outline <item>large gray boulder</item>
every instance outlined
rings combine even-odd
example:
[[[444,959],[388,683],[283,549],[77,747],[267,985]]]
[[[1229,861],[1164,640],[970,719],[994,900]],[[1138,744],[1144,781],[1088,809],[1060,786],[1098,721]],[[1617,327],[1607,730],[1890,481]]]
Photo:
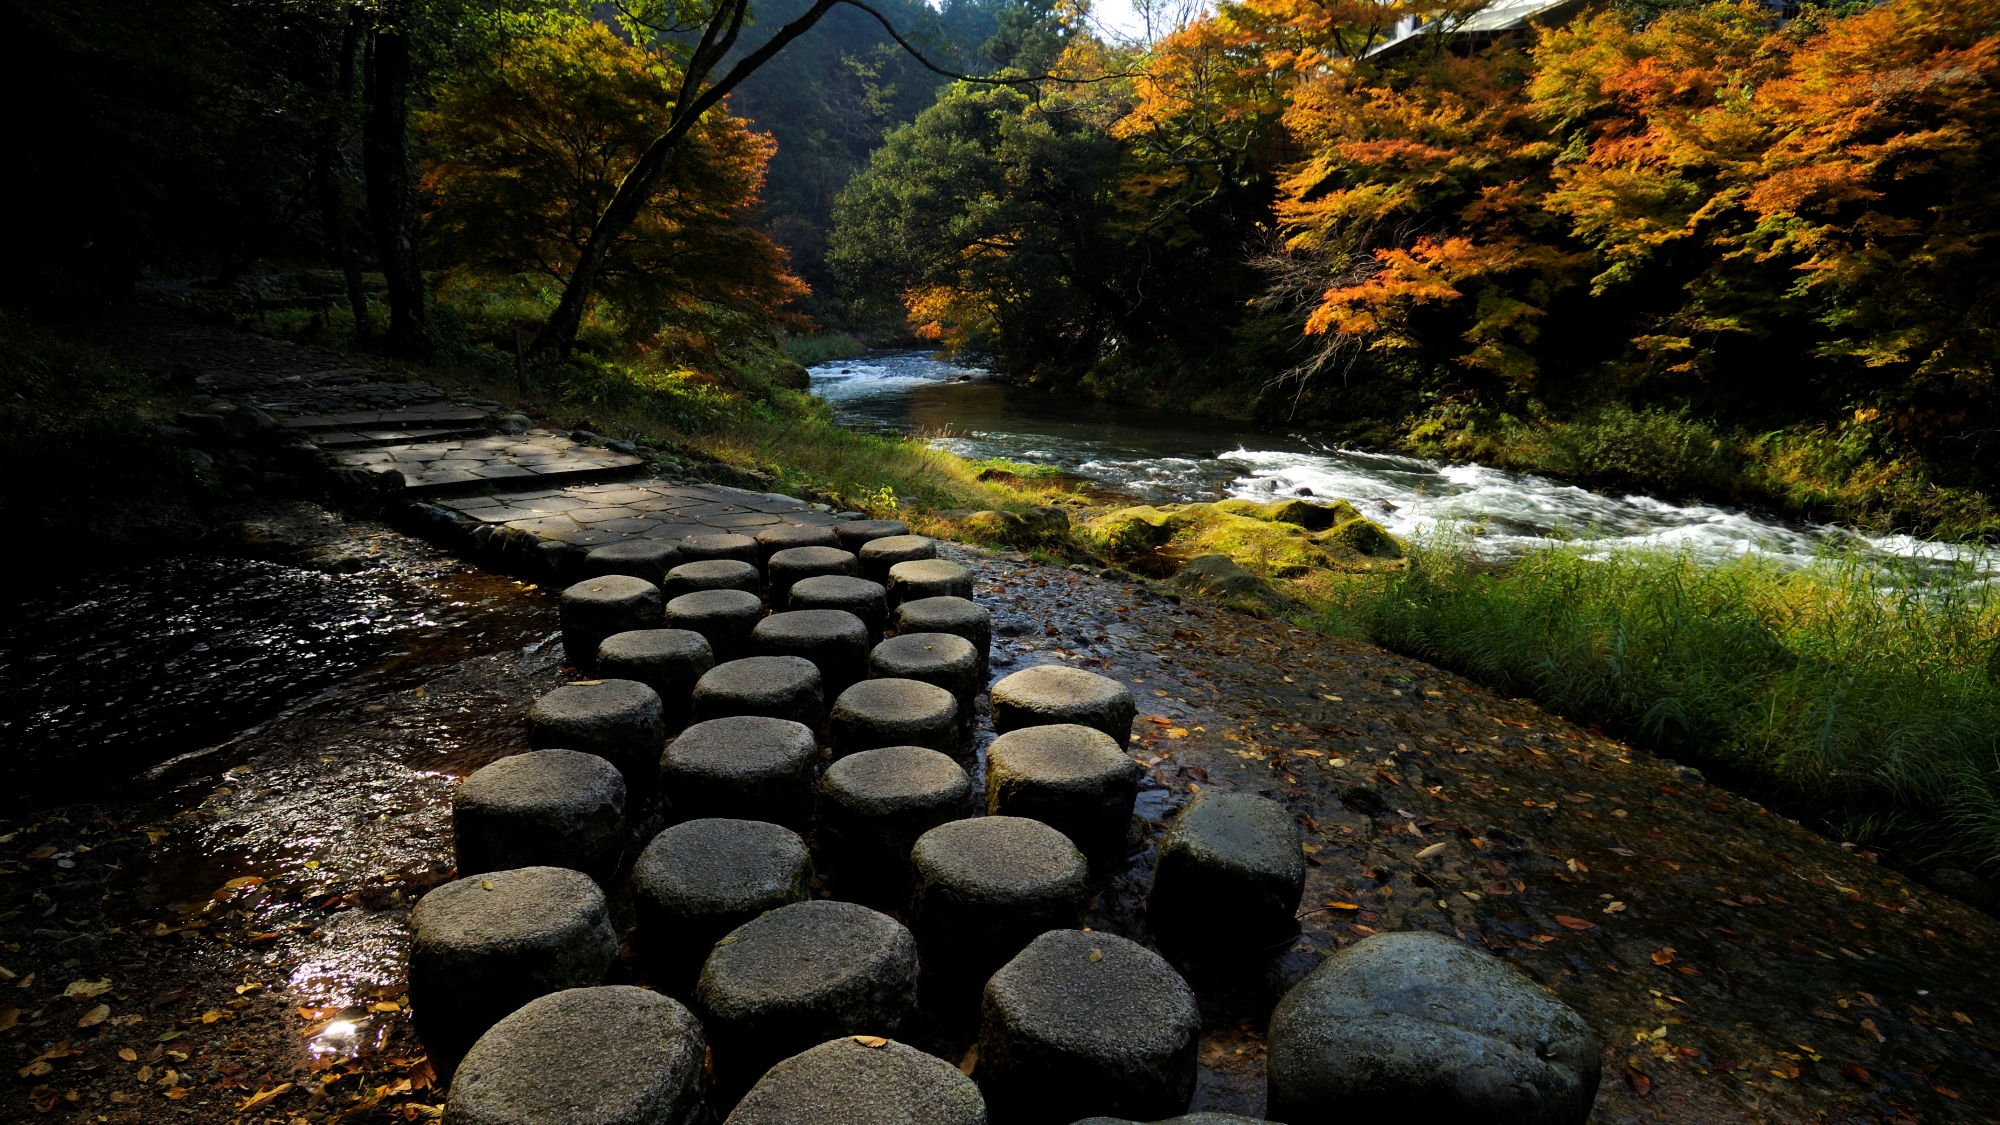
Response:
[[[973,700],[985,687],[978,652],[968,640],[950,633],[904,633],[873,646],[868,658],[868,673],[871,678],[895,678],[915,680],[949,690],[958,701],[961,716],[969,718],[973,713]]]
[[[1304,889],[1305,869],[1300,829],[1291,813],[1282,804],[1259,797],[1206,789],[1188,801],[1160,846],[1147,906],[1149,925],[1163,942],[1191,952],[1250,953],[1284,941],[1298,930],[1296,916]]]
[[[1332,1125],[1356,1120],[1475,1121],[1490,1125],[1582,1125],[1590,1114],[1600,1077],[1599,1040],[1575,1011],[1495,956],[1433,932],[1397,932],[1371,936],[1329,958],[1279,1002],[1269,1025],[1267,1055],[1270,1114],[1293,1125]]]
[[[729,1116],[726,1125],[986,1125],[984,1102],[978,1087],[952,1064],[896,1041],[879,1042],[884,1037],[846,1037],[834,1039],[781,1062],[769,1070]]]
[[[842,576],[828,575],[802,579],[790,587],[785,608],[792,610],[837,610],[851,613],[863,622],[871,641],[879,641],[886,623],[886,593],[880,584],[862,579]]]
[[[901,562],[933,559],[937,558],[936,542],[928,537],[913,535],[881,537],[863,545],[858,553],[863,578],[886,584],[889,568]]]
[[[705,1042],[700,1025],[684,1005],[665,996],[627,985],[568,989],[535,999],[492,1026],[467,1055],[452,1081],[443,1119],[453,1125],[688,1125],[705,1120]]]
[[[585,872],[602,883],[617,866],[624,839],[625,784],[618,770],[602,757],[562,748],[511,755],[470,774],[453,795],[451,807],[457,872],[462,876],[533,866],[567,868]]]
[[[973,592],[973,576],[970,570],[958,564],[936,559],[921,559],[896,563],[888,568],[885,583],[889,604],[893,607],[907,601],[946,596],[970,599]]]

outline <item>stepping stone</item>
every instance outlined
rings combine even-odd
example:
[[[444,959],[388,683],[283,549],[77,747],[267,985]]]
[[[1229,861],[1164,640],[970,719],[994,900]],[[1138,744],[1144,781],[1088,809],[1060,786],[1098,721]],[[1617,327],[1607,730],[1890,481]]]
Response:
[[[1149,1123],[1152,1125],[1273,1125],[1264,1119],[1256,1119],[1221,1113],[1197,1112]],[[1148,1123],[1136,1122],[1129,1119],[1094,1116],[1077,1121],[1072,1125],[1148,1125]]]
[[[661,699],[666,729],[677,729],[686,724],[695,682],[716,664],[712,647],[702,634],[688,629],[667,628],[631,631],[612,635],[599,645],[597,656],[600,675],[640,682],[652,688]]]
[[[877,582],[886,583],[889,570],[894,565],[902,562],[935,559],[937,555],[936,542],[928,537],[913,535],[895,535],[872,540],[864,544],[857,553],[864,577]]]
[[[664,595],[669,601],[688,594],[711,590],[738,590],[757,596],[763,588],[762,578],[755,565],[735,559],[716,559],[681,563],[668,572],[665,580]]]
[[[1070,1121],[1095,1114],[1150,1119],[1185,1113],[1195,1090],[1200,1019],[1194,993],[1166,961],[1137,943],[1106,933],[1063,929],[1042,934],[988,980],[983,997],[975,1074],[996,1121]]]
[[[1041,821],[1064,833],[1088,855],[1100,862],[1120,858],[1126,853],[1141,767],[1102,731],[1074,724],[1055,724],[1018,729],[998,737],[987,750],[986,795],[988,815],[1019,816]]]
[[[693,1014],[677,1000],[629,985],[573,988],[539,997],[495,1024],[467,1054],[451,1084],[444,1115],[455,1125],[690,1125],[705,1120],[705,1037]]]
[[[932,829],[918,839],[911,852],[913,890],[908,918],[922,941],[926,960],[945,975],[978,981],[1009,960],[1040,933],[1077,926],[1088,892],[1086,859],[1066,836],[1043,823],[1018,817],[988,816],[953,821]]]
[[[907,535],[910,529],[905,522],[894,520],[854,520],[834,524],[833,528],[839,540],[840,548],[852,552],[857,552],[867,543],[880,538]]]
[[[853,553],[830,547],[793,547],[770,555],[766,568],[771,603],[775,606],[785,604],[791,586],[802,579],[825,576],[860,577],[859,563]]]
[[[1077,724],[1102,730],[1122,748],[1129,742],[1137,707],[1129,690],[1114,679],[1060,665],[1039,665],[1007,676],[991,687],[990,699],[996,732],[1002,733],[1034,725]]]
[[[986,1125],[987,1117],[980,1089],[953,1064],[894,1040],[871,1046],[850,1035],[832,1040],[776,1064],[730,1113],[726,1125]]]
[[[530,746],[535,749],[569,749],[597,755],[612,763],[624,777],[628,796],[651,793],[657,778],[657,760],[666,735],[662,700],[652,688],[634,680],[606,679],[566,685],[539,696],[528,712]]]
[[[781,523],[761,530],[755,537],[762,559],[767,561],[775,552],[800,547],[816,547],[839,548],[839,539],[830,526],[790,524]]]
[[[886,591],[879,583],[851,577],[830,575],[806,578],[790,586],[786,608],[792,610],[830,609],[852,613],[866,625],[871,642],[880,640],[883,632],[886,616]]]
[[[601,757],[566,749],[549,749],[505,757],[471,774],[454,793],[451,807],[457,872],[462,876],[536,866],[567,868],[587,873],[602,883],[616,868],[624,840],[625,783],[617,768]]]
[[[685,561],[724,560],[737,560],[755,567],[763,560],[756,541],[749,536],[734,533],[693,534],[681,540],[679,545],[680,557]]]
[[[785,906],[743,924],[717,943],[702,968],[695,993],[714,1052],[718,1086],[725,1100],[744,1090],[776,1062],[840,1035],[895,1036],[916,1016],[919,965],[915,943],[907,927],[886,915],[854,903],[814,900]]]
[[[971,599],[973,587],[973,575],[967,568],[944,560],[931,559],[896,563],[889,568],[886,584],[890,606],[898,606],[905,601],[947,596]]]
[[[982,684],[986,676],[992,636],[991,614],[987,609],[966,598],[954,597],[935,597],[903,602],[897,606],[892,619],[893,626],[897,633],[931,632],[948,633],[963,637],[972,644],[979,657]]]
[[[661,589],[644,579],[621,575],[611,575],[584,580],[565,589],[561,595],[560,618],[565,654],[571,663],[587,673],[594,673],[596,648],[607,637],[621,632],[659,627],[663,619]]]
[[[949,691],[913,680],[873,679],[854,684],[838,695],[829,717],[829,734],[835,758],[879,747],[909,745],[950,753],[958,748],[957,703]]]
[[[841,610],[821,609],[789,611],[770,615],[756,624],[752,631],[752,646],[758,654],[768,656],[794,656],[808,659],[818,668],[825,695],[832,698],[864,675],[869,647],[867,627],[858,616]]]
[[[633,539],[593,548],[583,557],[583,573],[586,578],[616,575],[636,577],[658,586],[664,582],[667,573],[678,562],[679,552],[676,545],[669,541],[646,539]]]
[[[794,831],[760,820],[711,818],[688,821],[660,832],[640,855],[632,870],[637,948],[659,976],[658,982],[676,995],[690,995],[701,966],[715,942],[735,928],[771,910],[808,899],[813,870],[805,843]]]
[[[538,866],[467,877],[432,889],[417,902],[410,919],[414,933],[409,959],[409,994],[420,1034],[441,1075],[446,1075],[476,1040],[497,1021],[539,996],[567,989],[599,985],[618,956],[619,944],[607,913],[604,894],[588,876],[575,870]]]
[[[818,749],[811,729],[797,721],[758,715],[742,714],[695,723],[670,743],[660,761],[661,783],[672,819],[678,820],[713,817],[736,817],[802,827],[812,811]]]
[[[667,602],[664,619],[667,626],[699,633],[707,639],[718,663],[751,655],[751,631],[764,615],[762,603],[756,594],[738,589],[706,591],[678,596]]]
[[[916,680],[950,691],[958,702],[961,716],[970,717],[973,713],[973,698],[984,686],[979,671],[978,655],[971,643],[960,637],[945,633],[907,633],[881,642],[871,650],[868,659],[868,675],[872,678],[896,678]]]
[[[1328,958],[1279,1002],[1271,1018],[1267,1040],[1269,1113],[1278,1120],[1305,1125],[1364,1120],[1475,1121],[1497,1125],[1580,1125],[1588,1119],[1600,1079],[1600,1043],[1580,1015],[1526,976],[1480,949],[1435,933],[1411,931],[1370,936]]]
[[[1298,931],[1296,916],[1304,887],[1305,869],[1300,828],[1284,805],[1263,798],[1208,789],[1197,793],[1182,810],[1160,845],[1146,911],[1150,925],[1162,940],[1199,950],[1249,952],[1279,944]]]
[[[692,717],[699,722],[739,715],[757,715],[790,720],[809,727],[817,727],[825,712],[820,673],[811,661],[795,656],[753,656],[720,664],[701,677],[692,694]]]
[[[819,782],[818,824],[820,844],[839,886],[878,900],[900,899],[908,884],[909,855],[916,840],[935,826],[971,816],[971,784],[966,772],[946,754],[917,746],[895,746],[857,752],[833,762]]]

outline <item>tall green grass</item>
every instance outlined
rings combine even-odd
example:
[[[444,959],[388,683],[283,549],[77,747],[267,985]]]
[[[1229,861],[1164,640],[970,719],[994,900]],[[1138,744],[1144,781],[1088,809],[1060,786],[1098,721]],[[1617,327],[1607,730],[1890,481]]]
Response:
[[[1797,570],[1757,556],[1711,565],[1681,553],[1632,551],[1604,555],[1583,544],[1552,546],[1497,569],[1482,563],[1450,536],[1415,545],[1410,570],[1381,584],[1350,584],[1320,612],[1360,627],[1385,646],[1450,667],[1500,689],[1532,697],[1573,720],[1594,723],[1667,755],[1751,776],[1787,809],[1853,841],[1894,848],[1912,865],[1950,861],[1990,872],[2000,870],[2000,590],[1970,563],[1941,566],[1846,553]]]

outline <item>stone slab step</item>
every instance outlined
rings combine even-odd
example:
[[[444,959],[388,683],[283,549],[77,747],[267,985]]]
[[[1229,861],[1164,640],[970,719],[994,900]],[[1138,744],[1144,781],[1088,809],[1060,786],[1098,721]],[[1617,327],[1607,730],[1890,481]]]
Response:
[[[439,403],[428,405],[417,405],[382,411],[359,411],[330,414],[308,414],[285,418],[282,423],[289,428],[308,432],[346,430],[365,428],[461,428],[482,426],[490,416],[485,410],[452,403]]]
[[[705,484],[675,482],[653,478],[530,490],[511,494],[471,496],[438,501],[439,506],[466,514],[485,523],[510,527],[544,538],[588,547],[634,538],[678,541],[690,535],[728,531],[752,535],[765,528],[783,523],[829,525],[835,522],[831,515],[814,510],[796,498]]]
[[[339,431],[314,433],[311,440],[328,450],[344,450],[405,443],[429,442],[482,436],[488,432],[485,427],[464,427],[448,429]]]
[[[491,487],[537,489],[558,482],[566,484],[628,475],[645,464],[641,458],[581,444],[540,430],[523,435],[504,435],[386,446],[340,454],[336,460],[341,467],[376,472],[395,470],[402,473],[409,493],[417,495],[473,491]]]

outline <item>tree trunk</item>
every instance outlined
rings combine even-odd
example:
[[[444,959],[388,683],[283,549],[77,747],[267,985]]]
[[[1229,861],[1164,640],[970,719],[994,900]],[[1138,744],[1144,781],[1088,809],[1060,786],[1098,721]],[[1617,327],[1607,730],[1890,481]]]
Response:
[[[363,123],[363,153],[369,217],[386,282],[391,318],[387,342],[392,351],[412,355],[426,350],[424,284],[419,253],[419,217],[414,166],[410,151],[409,102],[413,68],[410,35],[410,7],[400,4],[386,13],[396,19],[371,32],[366,70],[366,112]]]
[[[364,29],[362,9],[351,9],[342,37],[335,81],[315,157],[315,175],[322,228],[328,254],[343,271],[357,340],[366,342],[372,334],[357,244],[360,234],[349,198],[351,164],[347,148],[358,75],[356,59]]]

